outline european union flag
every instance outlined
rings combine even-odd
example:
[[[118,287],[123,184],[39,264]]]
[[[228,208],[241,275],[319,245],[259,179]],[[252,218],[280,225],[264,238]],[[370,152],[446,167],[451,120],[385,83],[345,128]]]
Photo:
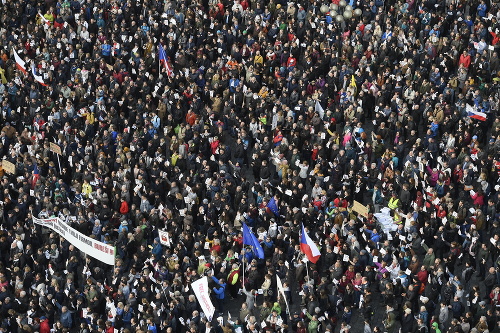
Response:
[[[277,204],[277,203],[274,197],[272,197],[269,201],[267,205],[267,207],[275,216],[279,216],[279,210]]]
[[[259,259],[263,259],[264,257],[264,251],[257,238],[256,237],[244,222],[243,224],[243,244],[251,246],[254,253]]]

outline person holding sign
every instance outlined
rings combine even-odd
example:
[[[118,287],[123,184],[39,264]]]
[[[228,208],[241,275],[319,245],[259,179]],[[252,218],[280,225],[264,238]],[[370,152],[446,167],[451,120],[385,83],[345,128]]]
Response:
[[[212,279],[217,285],[211,289],[215,292],[215,297],[217,301],[218,307],[218,311],[219,313],[223,313],[224,309],[225,298],[225,294],[226,284],[224,278],[218,279],[214,276],[211,273],[210,275]]]

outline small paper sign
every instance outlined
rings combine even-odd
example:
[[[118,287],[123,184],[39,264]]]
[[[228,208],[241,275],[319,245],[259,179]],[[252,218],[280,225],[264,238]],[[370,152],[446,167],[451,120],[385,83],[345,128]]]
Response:
[[[171,245],[169,236],[168,232],[162,230],[158,230],[160,241],[161,244],[169,247]]]

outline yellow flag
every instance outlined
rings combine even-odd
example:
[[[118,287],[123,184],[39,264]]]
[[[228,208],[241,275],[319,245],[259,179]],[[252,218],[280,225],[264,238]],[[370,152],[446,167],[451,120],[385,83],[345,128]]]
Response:
[[[355,90],[355,95],[357,92],[357,86],[354,75],[351,75],[351,79],[350,86],[354,88]]]
[[[7,80],[5,76],[5,70],[2,68],[0,68],[0,77],[2,84],[6,84],[7,82]]]

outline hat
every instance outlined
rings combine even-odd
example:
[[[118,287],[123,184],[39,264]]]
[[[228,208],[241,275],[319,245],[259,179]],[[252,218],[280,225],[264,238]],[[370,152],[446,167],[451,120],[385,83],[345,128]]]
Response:
[[[121,224],[123,226],[128,226],[128,222],[126,221],[122,221]]]
[[[486,302],[484,301],[482,301],[480,302],[479,303],[480,306],[485,306],[486,304]]]
[[[42,316],[38,319],[42,320],[46,320],[48,318],[46,316]]]
[[[472,140],[477,140],[478,138],[475,134],[472,138]]]

